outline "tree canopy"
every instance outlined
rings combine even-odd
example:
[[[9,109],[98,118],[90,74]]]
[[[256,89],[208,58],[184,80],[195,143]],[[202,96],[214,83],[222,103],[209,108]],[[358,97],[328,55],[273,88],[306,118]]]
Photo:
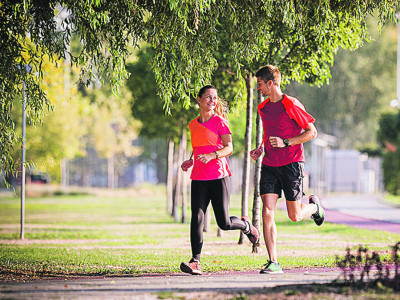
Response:
[[[396,195],[400,195],[400,111],[395,112],[388,112],[381,115],[379,123],[378,139],[381,145],[383,161],[382,165],[384,170],[383,175],[383,180],[386,190],[390,193]]]
[[[338,48],[358,48],[367,37],[366,16],[376,14],[381,26],[388,20],[395,20],[397,0],[372,1],[358,0],[290,0],[199,0],[195,2],[188,0],[132,1],[120,0],[66,1],[44,0],[5,0],[0,3],[0,34],[1,40],[0,63],[0,125],[1,166],[6,170],[13,166],[10,151],[16,139],[10,114],[15,98],[23,93],[22,83],[26,82],[29,117],[39,117],[45,106],[51,106],[51,101],[42,88],[43,77],[42,62],[46,57],[56,64],[65,59],[72,64],[80,67],[80,81],[86,84],[95,81],[110,83],[115,94],[126,77],[125,62],[132,46],[137,48],[142,40],[150,43],[156,54],[151,66],[155,73],[160,95],[168,112],[173,101],[187,105],[200,86],[209,81],[219,62],[219,50],[223,49],[232,71],[238,75],[268,63],[277,64],[285,75],[284,80],[294,80],[320,84],[329,77],[329,67],[333,61],[333,56]],[[82,47],[76,53],[70,50],[69,46],[72,35],[78,35]],[[30,65],[32,69],[29,73],[25,65]]]
[[[331,69],[331,77],[328,84],[321,87],[304,85],[296,83],[287,86],[285,92],[298,98],[316,119],[316,125],[320,131],[337,137],[336,148],[354,148],[377,147],[376,131],[378,130],[378,120],[381,113],[390,109],[389,101],[396,97],[396,84],[397,26],[390,25],[385,27],[381,34],[377,33],[376,24],[373,20],[368,20],[372,42],[354,51],[340,50],[335,57],[335,62]]]

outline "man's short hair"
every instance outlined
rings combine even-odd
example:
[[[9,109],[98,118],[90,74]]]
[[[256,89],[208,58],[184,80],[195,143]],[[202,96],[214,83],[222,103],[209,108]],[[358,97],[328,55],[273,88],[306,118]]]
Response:
[[[272,80],[275,85],[280,86],[281,79],[281,75],[279,69],[275,66],[271,65],[267,65],[259,69],[256,73],[256,77],[262,78],[261,79],[266,83],[270,80]]]

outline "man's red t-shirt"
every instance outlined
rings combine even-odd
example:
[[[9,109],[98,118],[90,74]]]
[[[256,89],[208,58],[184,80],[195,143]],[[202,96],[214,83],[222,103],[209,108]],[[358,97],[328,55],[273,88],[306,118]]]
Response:
[[[288,139],[300,135],[303,129],[316,120],[313,117],[305,111],[304,106],[296,98],[285,95],[280,102],[271,102],[268,97],[266,100],[259,104],[258,111],[262,120],[264,133],[263,137],[265,154],[262,163],[269,166],[281,166],[296,162],[305,161],[304,153],[304,149],[302,144],[295,145],[283,148],[276,148],[272,147],[269,141],[269,136],[276,136],[284,139]]]

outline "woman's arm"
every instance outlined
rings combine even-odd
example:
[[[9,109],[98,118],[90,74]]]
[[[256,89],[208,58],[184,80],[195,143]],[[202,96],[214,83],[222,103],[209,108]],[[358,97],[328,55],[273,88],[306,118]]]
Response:
[[[203,162],[203,163],[207,163],[212,160],[231,155],[233,152],[233,145],[232,141],[231,134],[226,134],[221,136],[222,142],[224,147],[216,151],[206,154],[201,154],[197,156],[197,159]]]

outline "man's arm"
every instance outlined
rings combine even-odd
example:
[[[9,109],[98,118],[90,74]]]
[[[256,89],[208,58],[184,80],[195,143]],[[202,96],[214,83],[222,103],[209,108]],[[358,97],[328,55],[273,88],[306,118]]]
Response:
[[[304,143],[313,139],[317,136],[317,131],[313,123],[309,123],[308,125],[300,135],[289,139],[289,146],[291,146]],[[278,137],[270,136],[269,140],[272,146],[276,148],[283,148],[287,146],[284,143],[282,138]]]

